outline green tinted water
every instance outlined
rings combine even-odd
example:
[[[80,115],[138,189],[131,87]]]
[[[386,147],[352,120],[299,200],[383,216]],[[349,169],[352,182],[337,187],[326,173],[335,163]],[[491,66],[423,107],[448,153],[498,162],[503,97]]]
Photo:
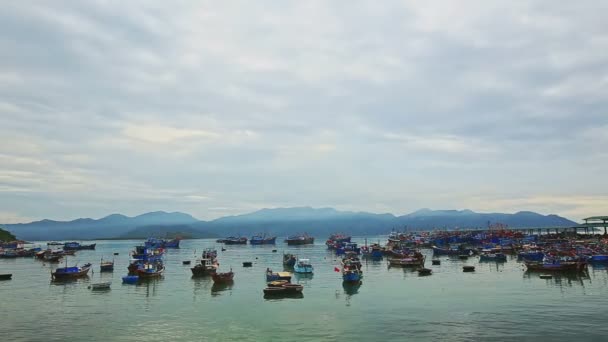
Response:
[[[409,270],[387,267],[386,261],[364,263],[364,283],[359,287],[343,287],[340,275],[333,270],[339,263],[320,241],[315,246],[289,247],[282,243],[272,246],[229,246],[227,251],[219,253],[220,269],[227,270],[232,266],[235,273],[234,285],[226,288],[215,288],[210,278],[191,278],[190,266],[181,265],[183,260],[194,260],[194,250],[199,256],[205,247],[221,247],[211,240],[184,240],[180,250],[168,250],[166,257],[166,275],[161,279],[138,285],[122,285],[120,277],[126,274],[129,250],[142,241],[99,241],[95,251],[79,251],[69,262],[94,263],[94,272],[89,278],[66,284],[50,283],[51,266],[32,259],[0,259],[0,273],[13,273],[13,281],[0,281],[0,329],[3,341],[75,340],[134,341],[219,341],[223,340],[260,341],[284,340],[305,341],[366,341],[382,339],[417,341],[476,341],[538,340],[564,341],[608,339],[605,317],[608,312],[608,275],[606,269],[590,267],[587,275],[580,277],[555,277],[549,280],[524,272],[522,264],[513,259],[504,264],[480,263],[475,257],[465,261],[443,257],[441,266],[430,266],[430,250],[425,251],[428,267],[433,269],[432,276],[422,277]],[[304,298],[265,300],[262,291],[265,286],[265,269],[282,270],[282,251],[310,259],[316,271],[312,277],[294,277],[293,281],[304,285]],[[115,273],[99,273],[100,257],[109,258],[117,251]],[[89,282],[112,281],[112,290],[105,292],[94,292],[86,288]],[[462,273],[464,264],[476,266],[476,273]],[[254,261],[253,268],[242,268],[242,261]]]

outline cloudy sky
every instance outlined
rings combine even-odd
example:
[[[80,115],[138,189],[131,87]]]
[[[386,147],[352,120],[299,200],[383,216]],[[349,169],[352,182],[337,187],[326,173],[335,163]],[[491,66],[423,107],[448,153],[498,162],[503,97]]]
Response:
[[[116,212],[132,215],[154,210],[185,211],[203,220],[270,207],[306,205],[402,214],[421,208],[511,212],[526,210],[560,214],[573,219],[608,213],[608,26],[606,1],[555,2],[547,1],[367,1],[8,1],[0,12],[0,222],[12,223],[44,218],[67,219],[102,216]]]

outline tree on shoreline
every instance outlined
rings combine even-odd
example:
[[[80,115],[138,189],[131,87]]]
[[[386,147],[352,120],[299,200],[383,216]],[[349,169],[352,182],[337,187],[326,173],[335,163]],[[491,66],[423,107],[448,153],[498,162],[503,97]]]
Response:
[[[8,231],[4,230],[5,229],[0,228],[0,241],[6,241],[4,242],[12,241],[16,240],[16,237]]]

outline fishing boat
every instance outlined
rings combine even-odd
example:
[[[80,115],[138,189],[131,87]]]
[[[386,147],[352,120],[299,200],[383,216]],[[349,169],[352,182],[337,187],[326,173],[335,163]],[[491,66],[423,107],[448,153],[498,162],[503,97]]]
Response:
[[[298,284],[285,283],[279,284],[274,285],[268,284],[268,287],[263,290],[264,294],[272,296],[275,295],[297,294],[301,294],[303,290],[303,286]]]
[[[178,238],[166,241],[165,242],[163,248],[180,248],[180,239],[176,239]]]
[[[53,241],[51,242],[47,242],[47,245],[50,246],[60,246],[65,244],[63,242],[59,242]]]
[[[100,272],[112,272],[114,269],[114,260],[110,261],[104,261],[102,257],[100,264]]]
[[[103,282],[99,283],[94,283],[88,286],[89,289],[94,290],[109,290],[111,285],[111,282]]]
[[[283,254],[283,265],[286,267],[294,267],[295,264],[297,260],[295,255],[291,254]]]
[[[535,261],[542,261],[545,255],[542,251],[523,251],[518,253],[518,260]]]
[[[153,238],[149,238],[144,242],[144,246],[147,248],[163,249],[168,248],[179,248],[180,243],[180,239],[165,240],[163,239]]]
[[[205,259],[210,259],[215,260],[217,257],[217,250],[212,248],[207,248],[203,251],[202,256],[202,258]]]
[[[382,249],[379,244],[373,244],[369,246],[366,246],[368,245],[361,247],[361,254],[363,258],[369,258],[378,260],[383,258],[383,254]]]
[[[436,246],[432,246],[434,256],[435,255],[446,255],[453,256],[468,255],[472,255],[475,253],[472,249],[468,248],[464,248],[461,244],[460,246],[451,248],[441,248]]]
[[[484,253],[480,255],[480,261],[483,262],[505,262],[507,261],[507,257],[505,254],[499,253]]]
[[[351,242],[351,236],[345,234],[339,233],[335,233],[337,234],[332,234],[328,239],[328,241],[343,242]]]
[[[591,263],[608,263],[608,255],[593,255],[589,257],[588,260]]]
[[[48,252],[44,254],[42,260],[46,262],[53,263],[59,262],[62,258],[63,256],[62,254],[54,253],[50,253]]]
[[[136,284],[139,280],[139,276],[133,275],[122,276],[122,282],[125,284]]]
[[[313,273],[313,267],[311,264],[309,259],[299,259],[295,265],[294,266],[294,272],[297,273]]]
[[[342,260],[341,262],[343,267],[348,268],[355,268],[359,270],[361,270],[362,266],[361,262],[357,255],[353,253],[348,253],[350,254],[345,255]]]
[[[52,274],[52,278],[55,280],[73,279],[87,276],[89,271],[92,266],[90,263],[85,264],[81,267],[76,266],[70,267],[67,266],[67,259],[66,262],[66,267],[57,268]]]
[[[418,269],[418,274],[421,276],[431,275],[432,274],[432,270],[427,268],[422,268]]]
[[[425,260],[425,256],[421,253],[417,251],[406,254],[399,258],[392,258],[388,260],[389,266],[404,267],[424,267]]]
[[[266,280],[267,282],[276,281],[285,281],[290,282],[293,275],[289,272],[274,272],[269,268],[267,268],[266,273]]]
[[[304,235],[296,235],[290,236],[284,241],[289,245],[299,245],[314,244],[314,237],[309,236],[306,234],[302,234]]]
[[[12,276],[12,274],[0,274],[0,280],[11,280]]]
[[[94,250],[96,246],[96,244],[84,245],[79,244],[81,243],[75,242],[67,242],[63,244],[63,249],[67,251],[68,250]]]
[[[276,236],[256,235],[257,236],[252,236],[250,240],[249,241],[251,245],[276,244]]]
[[[216,272],[217,271],[218,265],[215,259],[207,258],[202,258],[195,266],[191,268],[191,269],[193,276],[203,276],[210,275]]]
[[[336,253],[337,255],[341,255],[350,252],[352,252],[356,254],[360,254],[361,250],[356,243],[353,243],[347,242],[345,243],[344,243],[336,249]]]
[[[216,283],[227,283],[232,282],[234,277],[234,272],[233,274],[232,270],[229,272],[221,273],[217,272],[212,274],[212,278],[215,284]]]
[[[240,245],[247,244],[247,238],[245,237],[230,237],[223,239],[223,243],[227,245]]]
[[[342,276],[343,282],[356,283],[360,282],[362,277],[362,273],[358,268],[354,267],[344,266],[342,270]]]
[[[162,262],[157,261],[155,262],[144,262],[136,271],[137,275],[141,278],[154,278],[162,276],[163,272],[164,272],[165,268]]]

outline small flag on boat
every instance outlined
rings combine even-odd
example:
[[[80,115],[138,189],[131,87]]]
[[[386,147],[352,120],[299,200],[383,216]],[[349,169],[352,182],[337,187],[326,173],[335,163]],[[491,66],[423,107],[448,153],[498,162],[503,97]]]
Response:
[[[336,272],[340,272],[340,269],[336,267],[334,267],[334,271]]]

